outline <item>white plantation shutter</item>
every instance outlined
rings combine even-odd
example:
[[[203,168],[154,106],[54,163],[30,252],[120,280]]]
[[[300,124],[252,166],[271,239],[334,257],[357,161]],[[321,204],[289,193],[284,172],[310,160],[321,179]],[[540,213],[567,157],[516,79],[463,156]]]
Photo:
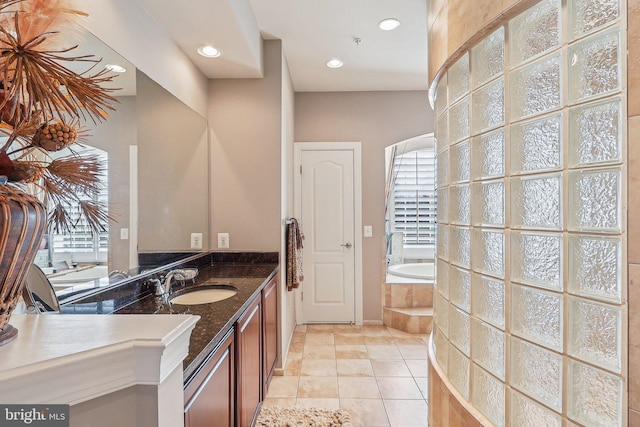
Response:
[[[67,253],[78,254],[73,258],[85,262],[104,260],[108,251],[108,224],[104,224],[106,230],[100,233],[92,234],[90,229],[85,220],[80,217],[80,208],[78,204],[75,204],[68,209],[69,214],[77,224],[76,228],[70,233],[51,233],[50,240],[52,247],[53,254],[60,253]],[[107,205],[108,199],[108,190],[107,173],[108,157],[106,152],[96,149],[89,149],[81,153],[86,154],[97,154],[105,167],[102,190],[97,196],[97,200]]]
[[[393,199],[392,231],[397,232],[402,232],[404,236],[404,245],[435,245],[436,202],[435,179],[435,161],[433,149],[423,149],[395,156],[392,173],[393,179]]]
[[[69,209],[70,216],[79,223],[72,232],[63,234],[53,233],[53,248],[54,252],[90,253],[97,252],[106,252],[108,249],[108,228],[103,232],[92,235],[91,231],[86,223],[83,219],[77,220],[80,216],[80,206],[76,204]],[[100,195],[98,199],[104,199],[106,202],[106,195]]]

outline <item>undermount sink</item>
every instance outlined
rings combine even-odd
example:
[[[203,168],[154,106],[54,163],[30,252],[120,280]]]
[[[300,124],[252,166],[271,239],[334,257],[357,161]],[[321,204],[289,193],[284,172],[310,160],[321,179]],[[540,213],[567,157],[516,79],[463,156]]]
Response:
[[[192,305],[205,304],[225,300],[237,294],[238,289],[230,285],[211,285],[207,286],[202,286],[191,290],[187,290],[176,295],[170,298],[171,304],[188,305]]]

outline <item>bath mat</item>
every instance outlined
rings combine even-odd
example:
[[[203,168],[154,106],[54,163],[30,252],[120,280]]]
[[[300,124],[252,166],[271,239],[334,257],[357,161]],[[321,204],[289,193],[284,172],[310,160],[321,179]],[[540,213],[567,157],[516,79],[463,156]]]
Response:
[[[332,410],[320,408],[283,407],[273,406],[263,406],[255,424],[256,427],[352,427],[350,414],[344,410]]]

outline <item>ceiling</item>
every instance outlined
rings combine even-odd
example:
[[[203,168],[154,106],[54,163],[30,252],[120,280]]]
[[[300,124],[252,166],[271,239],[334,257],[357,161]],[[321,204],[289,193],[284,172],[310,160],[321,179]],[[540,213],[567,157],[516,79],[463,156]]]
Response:
[[[261,38],[281,40],[296,92],[316,91],[427,90],[427,31],[426,0],[191,0],[186,3],[173,0],[138,0],[208,78],[251,78],[262,77]],[[197,48],[205,44],[212,44],[224,52],[219,58],[203,58],[196,53]],[[399,19],[402,24],[394,31],[382,31],[376,26],[380,20],[391,17]],[[338,69],[329,69],[325,64],[331,58],[340,58],[345,65]]]

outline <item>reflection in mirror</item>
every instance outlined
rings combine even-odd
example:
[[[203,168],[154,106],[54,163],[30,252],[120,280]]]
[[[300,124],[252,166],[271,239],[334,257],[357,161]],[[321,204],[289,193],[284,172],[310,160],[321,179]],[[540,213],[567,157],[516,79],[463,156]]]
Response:
[[[178,253],[187,255],[208,248],[208,153],[206,120],[92,35],[87,32],[69,45],[80,45],[74,52],[79,55],[90,54],[103,59],[91,72],[96,72],[109,64],[118,64],[127,70],[114,79],[113,86],[119,88],[114,94],[119,102],[106,121],[96,125],[91,122],[85,123],[88,135],[84,149],[93,151],[103,157],[106,171],[105,190],[101,197],[109,205],[109,215],[115,220],[106,226],[105,232],[97,236],[87,233],[80,224],[75,233],[62,235],[51,232],[47,235],[35,260],[50,280],[60,298],[100,287],[110,286],[139,273],[139,253]],[[191,233],[202,233],[200,248],[191,248]],[[83,72],[88,66],[84,64],[74,72]]]
[[[51,284],[39,266],[32,264],[27,274],[26,282],[23,291],[23,297],[26,307],[26,313],[32,313],[59,312],[59,306],[57,297]]]
[[[436,225],[435,142],[432,133],[409,139],[385,148],[386,179],[385,233],[387,238],[386,249],[387,283],[419,283],[433,280],[434,272],[435,239]]]

